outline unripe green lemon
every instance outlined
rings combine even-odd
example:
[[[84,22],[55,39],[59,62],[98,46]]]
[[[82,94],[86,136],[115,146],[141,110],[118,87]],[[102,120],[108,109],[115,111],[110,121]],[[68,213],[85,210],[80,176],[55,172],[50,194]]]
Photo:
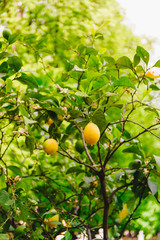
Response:
[[[75,148],[77,152],[82,153],[84,151],[84,147],[83,144],[81,140],[78,140],[75,145]]]
[[[49,139],[47,139],[44,143],[43,148],[44,146],[44,151],[48,154],[54,154],[58,149],[58,144],[56,140],[51,138]]]
[[[100,131],[97,125],[91,122],[87,124],[84,130],[84,138],[87,143],[91,146],[96,143],[97,143],[100,137]]]

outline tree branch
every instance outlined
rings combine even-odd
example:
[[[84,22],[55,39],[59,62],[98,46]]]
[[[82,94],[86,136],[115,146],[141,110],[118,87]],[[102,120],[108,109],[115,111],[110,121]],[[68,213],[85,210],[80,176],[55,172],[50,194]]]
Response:
[[[81,135],[82,140],[84,148],[89,160],[93,166],[94,169],[94,171],[96,166],[90,154],[86,145],[84,137],[83,130],[82,128],[78,128],[80,127],[74,122],[75,125],[79,131]]]
[[[131,183],[127,183],[119,187],[112,191],[111,195],[109,197],[109,202],[111,202],[113,197],[116,192],[124,188],[132,185],[133,183],[133,181],[129,182]]]

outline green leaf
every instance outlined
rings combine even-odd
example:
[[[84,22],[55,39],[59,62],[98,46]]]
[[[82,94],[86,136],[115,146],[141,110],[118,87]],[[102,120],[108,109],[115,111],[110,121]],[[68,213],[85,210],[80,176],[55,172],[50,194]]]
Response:
[[[131,69],[132,71],[133,68],[131,60],[127,57],[125,56],[121,57],[116,61],[116,63],[119,69]]]
[[[95,123],[99,128],[101,133],[102,131],[103,133],[103,129],[104,130],[107,123],[104,113],[101,109],[99,109],[95,111],[92,118],[93,123]]]
[[[136,52],[145,63],[148,64],[150,55],[149,54],[143,47],[139,46],[137,46]]]
[[[115,86],[113,87],[122,86],[123,86],[131,88],[135,90],[136,90],[136,88],[131,82],[128,77],[124,76],[119,79],[120,80],[115,81],[113,85]]]
[[[143,153],[141,152],[139,148],[135,146],[131,146],[131,147],[124,149],[123,152],[132,153],[137,154],[143,157],[144,157]]]
[[[3,240],[9,240],[9,235],[7,234],[0,234],[0,239]]]
[[[81,97],[87,97],[89,96],[85,93],[80,91],[75,92],[75,95]]]
[[[154,182],[149,179],[148,180],[148,185],[151,191],[153,196],[158,192],[158,185]]]
[[[153,155],[154,158],[156,162],[158,168],[160,171],[160,157],[155,155]]]
[[[105,57],[103,58],[107,61],[108,65],[108,66],[112,66],[115,65],[115,61],[114,58],[110,57]]]
[[[16,167],[18,166],[11,165],[9,166],[8,167],[8,168],[11,172],[12,176],[16,177],[14,176],[20,176],[21,178],[22,174],[22,170],[21,172],[20,168]]]
[[[81,111],[77,110],[72,110],[68,113],[70,114],[72,119],[79,117],[82,115]]]
[[[24,122],[26,125],[29,124],[34,124],[38,122],[34,120],[31,120],[28,118],[24,116],[23,115]]]
[[[16,41],[19,34],[17,33],[13,33],[15,34],[10,35],[8,39],[9,44],[11,44],[15,42]]]
[[[5,174],[4,173],[2,169],[1,168],[0,182],[0,189],[6,188]]]
[[[140,56],[137,54],[135,54],[134,57],[134,64],[133,62],[134,66],[135,67],[139,64],[140,60]]]
[[[34,240],[44,239],[45,238],[41,235],[43,231],[41,227],[36,227],[36,230],[32,232],[31,239]]]
[[[21,69],[22,65],[23,65],[21,59],[20,58],[16,56],[13,56],[9,58],[8,61],[9,66],[11,67],[17,72]]]
[[[27,119],[29,116],[29,114],[28,113],[22,104],[20,102],[19,107],[19,108],[21,115],[26,117]]]
[[[88,67],[92,68],[96,68],[94,69],[98,71],[99,69],[99,60],[97,56],[93,55],[91,55],[88,62]]]
[[[160,60],[158,60],[154,65],[153,67],[157,67],[160,68]]]
[[[16,237],[19,237],[23,235],[24,233],[24,231],[26,227],[23,225],[21,225],[16,228],[14,233]]]
[[[28,218],[29,212],[25,204],[19,202],[18,206],[20,211],[19,217],[18,215],[19,220],[21,220],[25,222],[26,222]],[[28,192],[30,190],[30,186],[28,186]]]
[[[30,153],[30,154],[34,154],[33,153],[34,148],[35,140],[33,136],[26,136],[25,143],[27,147],[28,149],[29,147]]]
[[[113,130],[113,134],[118,140],[120,138],[121,134],[121,133],[118,128],[114,127]]]
[[[67,240],[71,240],[72,239],[72,235],[67,231],[66,233],[65,231],[65,235],[64,239]]]
[[[21,181],[17,182],[16,186],[17,190],[19,188],[23,189],[26,193],[31,190],[32,184],[32,178],[25,178],[21,179]]]
[[[12,80],[8,78],[6,81],[6,91],[7,93],[11,91],[12,87]]]
[[[86,50],[86,55],[97,55],[98,54],[97,50],[92,47],[87,47]]]
[[[37,81],[34,79],[35,78],[24,73],[21,73],[21,76],[15,79],[17,80],[23,84],[27,85],[32,88],[35,88],[33,87],[37,88],[38,86]]]
[[[4,190],[0,190],[0,203],[1,205],[5,205],[7,202],[8,200],[9,202],[9,196],[8,192],[7,192]]]
[[[159,91],[160,89],[160,88],[153,84],[152,84],[148,87],[150,88],[154,91]]]

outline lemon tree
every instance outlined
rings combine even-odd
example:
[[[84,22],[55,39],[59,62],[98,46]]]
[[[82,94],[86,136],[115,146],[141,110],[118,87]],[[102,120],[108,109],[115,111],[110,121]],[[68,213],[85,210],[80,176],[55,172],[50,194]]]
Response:
[[[65,48],[66,54],[66,61],[59,62],[63,69],[57,69],[55,65],[50,68],[49,62],[44,62],[39,52],[42,41],[36,42],[34,35],[21,36],[16,33],[3,31],[0,41],[0,104],[0,199],[0,237],[4,236],[9,239],[9,234],[16,239],[55,239],[59,234],[64,233],[64,239],[75,239],[77,233],[86,233],[89,240],[93,239],[99,229],[103,228],[104,239],[121,238],[125,230],[132,229],[136,234],[143,226],[138,219],[143,217],[142,212],[148,199],[155,206],[159,205],[158,186],[160,161],[159,142],[159,109],[155,103],[154,97],[159,91],[158,75],[149,74],[153,68],[160,69],[160,60],[150,66],[150,54],[143,46],[137,46],[132,57],[124,56],[113,58],[107,49],[95,48],[102,37],[101,28],[91,31],[82,44]],[[22,54],[29,56],[34,55],[37,72],[30,72]],[[50,44],[48,43],[45,53],[51,64],[53,51],[52,46],[49,53]],[[159,214],[152,225],[152,235],[160,229],[156,224]],[[144,231],[146,235],[151,233],[146,227]],[[58,59],[65,59],[64,55],[59,54]],[[15,54],[15,48],[18,48],[19,55]],[[56,209],[53,213],[50,209]],[[32,52],[28,53],[29,48]]]

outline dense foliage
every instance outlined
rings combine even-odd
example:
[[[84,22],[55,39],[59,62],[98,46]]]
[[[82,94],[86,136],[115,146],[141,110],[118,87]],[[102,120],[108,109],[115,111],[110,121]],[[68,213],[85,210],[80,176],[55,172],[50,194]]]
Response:
[[[106,22],[96,22],[95,29],[87,22],[102,13],[103,1],[69,1],[73,4],[67,4],[63,1],[47,1],[49,7],[45,8],[46,2],[42,1],[37,5],[33,2],[25,1],[21,4],[16,5],[17,12],[13,11],[15,1],[5,1],[1,3],[3,7],[2,20],[3,25],[14,29],[13,33],[7,30],[3,31],[0,42],[0,105],[0,209],[1,237],[8,240],[9,233],[11,239],[53,239],[61,233],[65,232],[65,239],[75,239],[75,234],[85,231],[89,239],[93,239],[100,228],[104,229],[104,239],[121,237],[126,229],[137,233],[144,226],[143,231],[150,236],[160,230],[157,224],[160,217],[158,213],[154,214],[155,209],[159,209],[158,188],[160,161],[159,150],[156,146],[159,142],[159,109],[154,105],[153,98],[155,92],[159,90],[159,78],[150,73],[152,67],[149,64],[150,55],[142,46],[136,46],[133,58],[126,56],[119,56],[126,43],[127,36],[117,44],[117,37],[120,30],[124,29],[122,25],[117,26],[121,18],[120,14],[114,10],[115,1],[104,1],[106,6],[110,6],[113,22],[107,22],[107,31],[103,34],[103,28],[99,27]],[[91,147],[84,142],[83,128],[90,122],[96,123],[100,130],[100,141]],[[59,146],[57,152],[52,155],[47,155],[43,148],[44,141],[51,137],[56,139]],[[58,213],[59,217],[54,223],[54,228],[50,227],[46,220]],[[150,206],[154,203],[156,207],[151,208],[149,217],[144,211],[144,207],[150,210]],[[15,14],[15,22],[9,18],[11,11]],[[154,216],[154,224],[150,225],[150,216]],[[160,68],[160,60],[153,67]],[[99,11],[95,12],[95,6],[100,6]],[[47,122],[52,119],[51,125]]]

